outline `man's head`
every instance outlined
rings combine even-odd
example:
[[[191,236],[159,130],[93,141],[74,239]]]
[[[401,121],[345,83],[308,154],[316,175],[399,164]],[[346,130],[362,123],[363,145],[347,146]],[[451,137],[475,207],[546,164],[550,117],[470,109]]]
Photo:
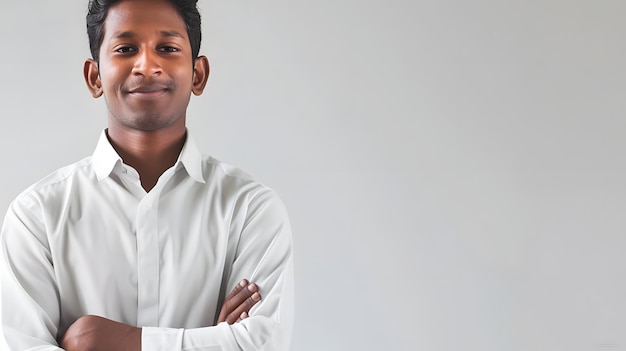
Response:
[[[110,7],[123,0],[90,0],[88,13],[86,17],[87,31],[92,58],[97,62],[99,61],[100,47],[101,47],[104,34],[104,26]],[[198,56],[201,43],[201,18],[196,4],[198,0],[168,0],[177,11],[185,23],[187,32],[192,50],[192,56],[194,60]]]
[[[87,20],[94,58],[85,61],[84,74],[88,88],[94,97],[105,96],[109,116],[109,129],[133,131],[180,130],[185,128],[185,116],[191,93],[198,95],[202,93],[208,79],[209,67],[207,57],[197,55],[200,39],[200,19],[194,0],[119,0],[115,1],[93,0]]]

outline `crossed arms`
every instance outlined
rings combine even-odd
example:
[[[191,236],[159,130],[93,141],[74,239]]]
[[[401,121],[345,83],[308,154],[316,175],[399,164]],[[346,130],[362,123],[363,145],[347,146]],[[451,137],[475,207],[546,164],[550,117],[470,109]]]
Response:
[[[94,315],[87,315],[80,318],[69,327],[59,345],[67,351],[141,351],[141,328],[132,326]],[[220,312],[218,323],[224,322],[231,324],[247,318],[250,310],[261,298],[257,285],[246,280],[242,280],[226,298]]]
[[[175,350],[258,351],[280,351],[288,349],[293,318],[293,271],[291,233],[282,204],[272,192],[263,190],[250,200],[240,214],[232,216],[245,216],[237,227],[231,226],[229,235],[237,237],[227,243],[235,246],[231,256],[217,259],[225,264],[224,273],[211,271],[206,276],[207,281],[181,278],[178,282],[215,287],[231,290],[246,276],[253,282],[258,291],[239,290],[220,301],[209,299],[194,300],[196,293],[190,294],[188,287],[177,285],[175,289],[168,289],[164,302],[167,314],[179,308],[178,315],[193,317],[203,314],[203,308],[221,308],[219,315],[189,325],[173,328],[156,326],[139,328],[94,316],[70,317],[74,315],[96,314],[120,321],[133,321],[133,309],[128,313],[116,304],[100,304],[100,299],[119,298],[101,294],[98,290],[88,290],[98,295],[82,294],[76,300],[65,277],[76,269],[65,254],[54,252],[68,245],[76,245],[81,238],[73,236],[71,242],[60,241],[57,232],[49,233],[54,227],[53,219],[58,217],[57,213],[46,213],[46,209],[53,209],[36,196],[26,195],[13,203],[7,213],[1,236],[0,269],[3,334],[12,350],[59,350],[59,344],[69,350],[90,350],[90,346],[98,346],[94,350],[125,350],[124,346],[110,345],[106,348],[109,342],[119,342],[129,346],[128,350],[170,351]],[[83,262],[100,262],[97,251],[72,251],[87,256],[73,259]],[[97,264],[88,264],[89,275],[80,275],[92,283],[96,278],[91,271],[105,267]],[[113,308],[114,315],[131,315],[126,319],[98,313],[80,311],[110,311],[106,308]],[[93,307],[73,313],[67,309],[78,308],[86,303]],[[254,301],[255,291],[262,295],[262,300]],[[93,237],[84,245],[97,245],[91,241],[100,239]],[[205,321],[223,322],[212,326]],[[188,252],[198,252],[192,245]],[[202,262],[196,269],[206,267]],[[132,301],[124,300],[131,307]],[[170,298],[179,299],[171,303]]]

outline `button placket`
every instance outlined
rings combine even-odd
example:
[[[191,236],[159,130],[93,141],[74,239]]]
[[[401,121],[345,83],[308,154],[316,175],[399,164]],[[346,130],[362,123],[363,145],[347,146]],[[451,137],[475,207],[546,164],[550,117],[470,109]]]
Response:
[[[137,247],[138,295],[138,326],[158,326],[159,308],[159,268],[160,266],[158,236],[158,196],[151,192],[140,201],[137,212]]]

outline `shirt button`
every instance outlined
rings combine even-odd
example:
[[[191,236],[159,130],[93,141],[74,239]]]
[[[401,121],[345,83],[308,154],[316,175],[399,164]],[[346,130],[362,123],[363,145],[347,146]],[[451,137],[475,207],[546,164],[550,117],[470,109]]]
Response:
[[[127,174],[127,169],[126,168],[122,168],[122,174]]]

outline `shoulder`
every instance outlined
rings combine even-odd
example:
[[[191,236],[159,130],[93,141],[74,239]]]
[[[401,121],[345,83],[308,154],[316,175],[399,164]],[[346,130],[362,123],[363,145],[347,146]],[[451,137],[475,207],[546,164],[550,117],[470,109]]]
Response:
[[[223,162],[218,159],[211,156],[203,156],[203,161],[205,168],[215,176],[222,176],[227,178],[238,179],[244,181],[249,181],[254,182],[255,180],[247,173],[241,169],[227,163]]]
[[[287,216],[283,203],[279,196],[274,189],[259,181],[240,168],[221,161],[213,157],[208,156],[204,156],[204,173],[207,184],[211,192],[219,193],[223,200],[229,199],[234,201],[236,207],[250,214],[251,211],[263,209],[276,213],[283,217]]]
[[[240,168],[221,161],[211,156],[204,156],[203,160],[205,180],[212,186],[219,186],[231,192],[244,193],[250,196],[257,196],[261,193],[269,192],[274,193],[273,189],[262,183]]]
[[[95,177],[92,166],[91,157],[86,157],[79,161],[58,169],[41,179],[27,188],[18,195],[12,204],[27,203],[51,197],[57,193],[63,193],[69,187],[76,184],[76,179],[86,180]]]
[[[29,232],[34,235],[38,233],[43,236],[47,229],[46,219],[49,215],[61,210],[65,202],[69,201],[68,196],[69,190],[73,188],[75,184],[80,183],[75,181],[76,178],[84,179],[89,172],[91,161],[89,157],[75,163],[61,168],[53,172],[35,183],[23,191],[13,200],[8,209],[4,218],[4,224],[2,232],[4,237],[13,233],[15,228],[27,227]],[[39,241],[45,242],[42,236]]]

